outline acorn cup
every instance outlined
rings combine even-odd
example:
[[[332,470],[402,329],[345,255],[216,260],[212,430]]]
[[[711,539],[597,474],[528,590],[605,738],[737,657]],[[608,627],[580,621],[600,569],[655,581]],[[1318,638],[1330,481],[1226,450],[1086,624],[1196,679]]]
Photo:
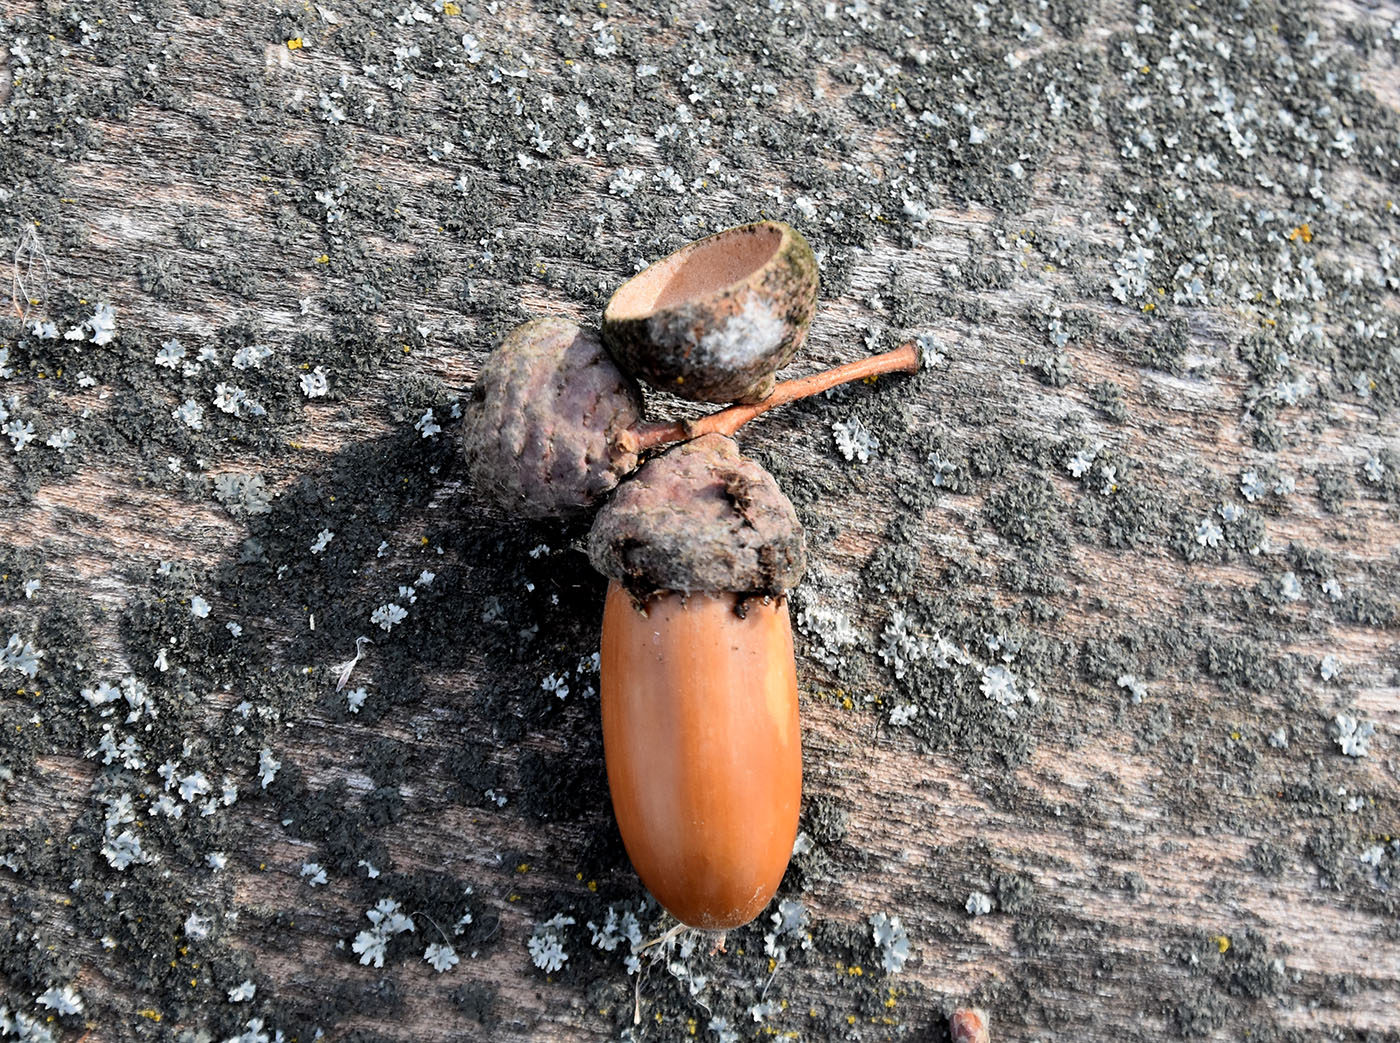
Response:
[[[590,562],[611,580],[604,608],[600,664],[600,689],[605,761],[615,817],[629,858],[643,883],[664,908],[686,925],[719,932],[748,922],[770,902],[787,868],[798,827],[802,771],[795,660],[786,592],[798,583],[805,568],[804,535],[795,511],[771,475],[723,435],[709,434],[673,448],[643,465],[598,513],[588,539]]]
[[[814,313],[818,286],[817,262],[809,245],[797,230],[781,222],[764,221],[732,228],[689,244],[639,273],[616,291],[603,313],[602,335],[611,353],[625,371],[657,388],[686,399],[711,402],[758,402],[772,391],[776,372],[788,363],[802,345]]]

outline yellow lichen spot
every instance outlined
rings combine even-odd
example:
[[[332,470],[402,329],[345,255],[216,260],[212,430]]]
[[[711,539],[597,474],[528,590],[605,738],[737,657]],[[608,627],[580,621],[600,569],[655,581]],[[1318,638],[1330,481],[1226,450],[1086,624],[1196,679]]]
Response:
[[[1219,952],[1224,955],[1229,949],[1231,944],[1230,940],[1227,936],[1221,935],[1213,939],[1217,946]]]
[[[1287,237],[1291,242],[1300,239],[1305,243],[1310,243],[1313,238],[1309,223],[1306,222],[1290,230]]]
[[[863,970],[859,965],[854,965],[849,968],[847,972],[849,976],[863,976]]]
[[[771,975],[776,969],[777,965],[776,959],[770,957],[768,964],[768,971]]]
[[[411,354],[412,348],[408,345],[403,345],[402,350],[405,355]]]
[[[190,987],[193,988],[197,986],[197,979],[191,978],[189,982]]]
[[[518,902],[521,896],[517,894],[512,894],[508,896],[508,901],[512,903]]]
[[[1142,310],[1146,312],[1155,310],[1155,302],[1150,302],[1150,301],[1142,306]]]
[[[461,15],[461,7],[456,3],[450,2],[450,0],[444,6],[444,14],[450,16]]]
[[[304,46],[304,41],[300,36],[286,41],[286,45],[288,49],[293,51],[302,49]]]
[[[420,545],[426,546],[430,542],[426,536],[422,536],[420,539]]]
[[[856,1016],[852,1014],[847,1016],[847,1020],[848,1024],[853,1025],[856,1023]]]
[[[1140,73],[1145,74],[1149,73],[1151,70],[1151,65],[1143,65],[1140,69]]]
[[[596,880],[590,880],[586,885],[591,892],[596,892],[598,888],[598,884]]]
[[[696,1019],[692,1017],[687,1019],[687,1031],[689,1035],[696,1035],[698,1027]]]
[[[522,863],[517,866],[516,871],[519,873],[524,873],[529,871],[530,867],[529,863]]]
[[[1232,731],[1230,734],[1232,741],[1239,741],[1241,738],[1241,733],[1238,731]]]
[[[315,263],[320,264],[327,264],[329,260],[328,254],[324,253],[315,258]]]

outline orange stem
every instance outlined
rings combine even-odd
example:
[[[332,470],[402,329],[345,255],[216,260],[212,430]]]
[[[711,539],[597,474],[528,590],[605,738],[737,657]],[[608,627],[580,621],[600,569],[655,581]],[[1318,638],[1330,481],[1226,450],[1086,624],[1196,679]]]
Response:
[[[636,438],[638,450],[715,433],[731,436],[746,423],[769,410],[792,401],[808,397],[842,384],[886,373],[916,372],[920,364],[920,352],[915,342],[908,342],[897,349],[842,365],[829,370],[778,383],[768,397],[757,403],[736,405],[697,419],[641,425],[630,433]]]

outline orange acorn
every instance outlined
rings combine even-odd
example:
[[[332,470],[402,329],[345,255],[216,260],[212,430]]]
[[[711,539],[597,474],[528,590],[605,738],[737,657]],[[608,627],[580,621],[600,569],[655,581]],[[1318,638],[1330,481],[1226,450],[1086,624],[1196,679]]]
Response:
[[[795,662],[786,595],[806,567],[802,530],[790,503],[767,472],[740,454],[732,439],[707,434],[646,463],[598,514],[588,542],[593,566],[612,578],[604,610],[600,684],[605,758],[614,810],[627,853],[644,884],[667,910],[689,926],[721,931],[748,922],[769,902],[783,877],[797,832],[801,785],[801,754]]]

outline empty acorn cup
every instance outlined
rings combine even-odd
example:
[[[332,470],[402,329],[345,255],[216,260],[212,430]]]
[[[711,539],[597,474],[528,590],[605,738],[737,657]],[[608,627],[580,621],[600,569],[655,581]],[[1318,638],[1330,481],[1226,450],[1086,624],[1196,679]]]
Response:
[[[815,309],[818,283],[817,263],[809,245],[797,230],[781,222],[763,221],[726,230],[688,245],[642,271],[615,292],[603,314],[602,337],[623,370],[681,398],[711,402],[758,402],[774,387],[775,373],[790,361],[803,342]]]

